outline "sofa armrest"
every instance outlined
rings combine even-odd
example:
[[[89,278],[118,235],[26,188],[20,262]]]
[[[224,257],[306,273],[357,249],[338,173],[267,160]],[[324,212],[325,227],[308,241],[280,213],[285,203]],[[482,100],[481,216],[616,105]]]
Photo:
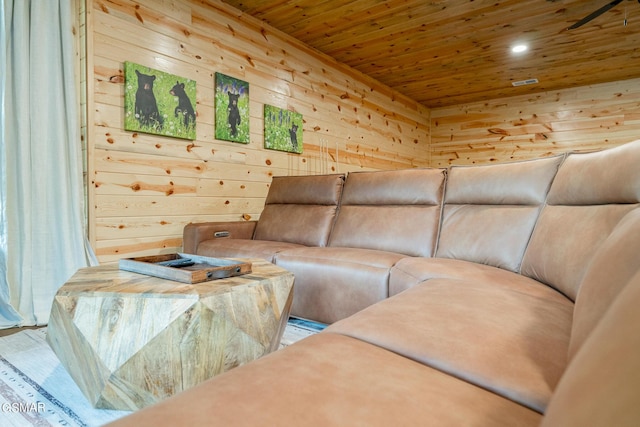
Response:
[[[230,222],[218,222],[192,223],[185,226],[183,233],[183,253],[195,254],[200,243],[207,240],[222,238],[252,239],[257,221],[232,221]]]

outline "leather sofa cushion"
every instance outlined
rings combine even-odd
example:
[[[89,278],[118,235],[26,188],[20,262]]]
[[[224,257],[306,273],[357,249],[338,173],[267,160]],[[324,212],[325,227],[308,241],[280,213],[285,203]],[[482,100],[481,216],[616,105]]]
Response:
[[[541,419],[540,414],[485,390],[370,344],[337,334],[320,333],[251,363],[234,369],[147,409],[136,412],[109,425],[111,427],[155,427],[160,425],[189,426],[219,425],[224,426],[272,426],[293,425],[314,427],[375,426],[477,426],[537,426]]]
[[[273,177],[265,203],[266,205],[277,204],[323,205],[329,206],[338,204],[340,200],[344,183],[345,174],[328,174],[326,175],[288,176],[281,176]]]
[[[546,293],[547,289],[539,287],[539,282],[527,277],[502,269],[488,265],[480,264],[462,260],[441,258],[406,257],[400,260],[392,267],[389,279],[389,295],[393,296],[416,285],[431,279],[449,279],[474,280],[483,283],[517,286],[521,286],[529,291],[539,289]]]
[[[275,259],[276,264],[293,273],[296,278],[291,314],[325,323],[331,323],[344,318],[388,297],[389,271],[394,264],[405,256],[397,253],[366,249],[331,247],[318,248],[306,247],[279,252]]]
[[[406,169],[389,171],[355,172],[349,173],[345,187],[342,201],[342,205],[371,205],[375,206],[386,205],[419,205],[432,206],[441,204],[444,188],[443,184],[446,176],[446,169],[428,168]]]
[[[259,219],[254,236],[254,240],[269,240],[282,242],[295,243],[308,246],[325,246],[335,218],[337,206],[303,205],[266,205]]]
[[[640,335],[637,330],[640,323],[640,272],[639,270],[620,293],[577,353],[564,374],[549,405],[541,427],[581,427],[640,426],[640,411],[638,407],[638,392],[640,388]]]
[[[553,286],[574,300],[578,293],[580,284],[595,253],[620,220],[640,202],[640,140],[611,149],[587,154],[575,153],[570,154],[560,168],[549,192],[548,201],[541,214],[524,256],[521,273]]]
[[[449,173],[445,199],[446,204],[501,205],[527,205],[532,206],[541,205],[545,200],[550,187],[564,156],[554,156],[547,158],[490,165],[468,166],[453,166]]]
[[[519,271],[529,237],[535,225],[540,210],[539,206],[530,206],[470,205],[445,205],[443,215],[443,228],[441,233],[436,257],[465,260],[497,267],[514,272]]]
[[[596,205],[592,206],[548,206],[543,210],[523,260],[522,273],[537,280],[555,287],[573,300],[576,298],[580,284],[595,252],[623,217],[635,207],[635,205]]]
[[[571,328],[573,303],[554,289],[541,284],[524,286],[519,283],[482,282],[474,279],[465,280],[433,279],[407,290],[328,327],[327,332],[338,333],[360,339],[439,370],[519,403],[542,414],[565,368]]]
[[[640,167],[638,167],[640,159],[640,139],[614,148],[590,153],[573,153],[569,155],[558,172],[548,196],[548,205],[598,205],[603,204],[636,203],[640,202]]]
[[[371,249],[394,252],[415,256],[433,256],[437,239],[443,193],[446,174],[444,169],[409,169],[405,170],[366,172],[354,172],[349,174],[345,183],[339,214],[330,238],[329,246]]]
[[[266,240],[293,243],[310,246],[326,246],[329,235],[334,223],[338,205],[342,192],[344,180],[344,175],[335,174],[331,175],[291,176],[273,178],[265,203],[265,207],[258,221],[253,238],[257,240]]]
[[[199,244],[197,251],[197,255],[219,258],[261,258],[270,262],[274,262],[276,254],[281,251],[306,246],[297,244],[284,242],[246,239],[233,239],[224,238],[216,239],[206,240]]]
[[[562,155],[549,158],[503,164],[482,166],[453,166],[449,173],[444,201],[442,223],[436,256],[443,258],[454,258],[486,264],[516,272],[520,269],[521,262],[528,242],[552,181],[563,159]]]
[[[577,296],[574,313],[572,333],[569,353],[569,357],[572,358],[593,330],[604,314],[623,288],[640,268],[640,207],[630,212],[624,217],[595,254],[584,277]]]
[[[350,247],[395,252],[413,256],[432,256],[436,244],[441,208],[437,206],[418,208],[411,206],[342,206],[329,245],[333,247]]]

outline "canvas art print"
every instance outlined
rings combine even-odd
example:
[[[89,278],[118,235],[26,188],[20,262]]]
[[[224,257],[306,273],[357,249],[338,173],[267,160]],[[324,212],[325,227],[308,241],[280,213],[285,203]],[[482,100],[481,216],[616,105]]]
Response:
[[[196,92],[196,82],[130,62],[125,62],[125,130],[149,133],[193,140],[196,136],[196,114],[195,110]]]
[[[249,93],[249,84],[244,81],[230,77],[220,73],[215,73],[215,138],[217,139],[247,144],[250,142]]]
[[[265,148],[296,153],[300,154],[303,150],[303,143],[302,139],[303,131],[303,118],[302,114],[268,105],[264,105],[264,144]]]

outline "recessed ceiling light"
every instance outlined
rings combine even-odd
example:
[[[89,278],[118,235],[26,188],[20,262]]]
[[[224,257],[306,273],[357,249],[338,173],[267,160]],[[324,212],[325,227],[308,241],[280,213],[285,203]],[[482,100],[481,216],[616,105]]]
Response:
[[[520,53],[525,52],[528,48],[528,46],[524,44],[517,44],[519,45],[514,45],[511,50],[512,50],[513,53]]]

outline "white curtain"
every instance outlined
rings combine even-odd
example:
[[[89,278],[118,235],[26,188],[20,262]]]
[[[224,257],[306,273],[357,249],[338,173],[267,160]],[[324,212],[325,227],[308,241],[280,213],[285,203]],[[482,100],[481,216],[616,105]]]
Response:
[[[2,105],[0,141],[1,178],[0,201],[0,328],[47,324],[55,291],[78,269],[95,263],[95,257],[86,239],[82,169],[82,150],[78,117],[79,106],[76,94],[75,58],[71,0],[0,0],[3,4],[2,36]]]

